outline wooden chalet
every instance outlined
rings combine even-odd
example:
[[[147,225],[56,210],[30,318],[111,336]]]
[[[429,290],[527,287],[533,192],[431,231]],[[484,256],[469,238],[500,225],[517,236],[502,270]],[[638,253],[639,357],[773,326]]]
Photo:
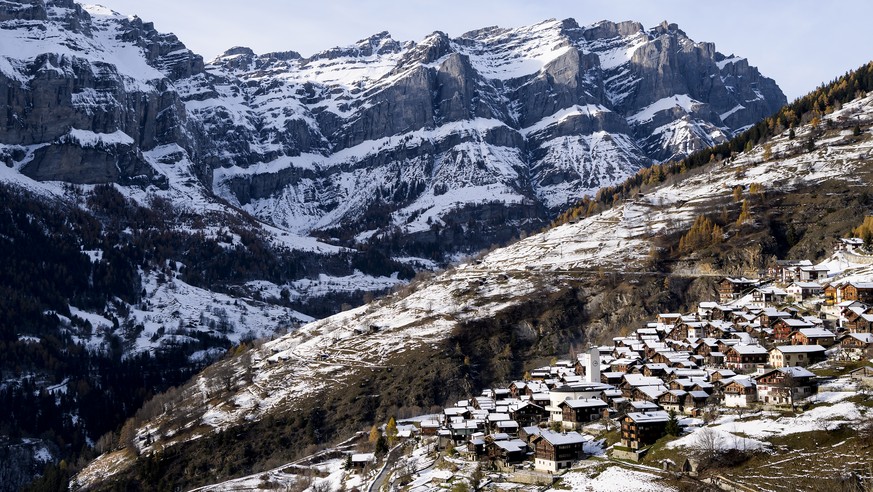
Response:
[[[769,362],[769,355],[767,350],[763,347],[756,345],[735,345],[728,348],[725,354],[725,366],[730,369],[737,371],[749,371],[754,369]]]
[[[821,328],[801,328],[791,333],[788,338],[792,345],[819,345],[823,347],[830,347],[836,343],[836,335],[831,331]]]
[[[868,359],[873,358],[873,334],[869,333],[850,333],[840,338],[840,346],[844,353],[859,359]]]
[[[772,369],[754,378],[757,385],[759,401],[767,405],[793,405],[800,400],[815,393],[816,385],[813,379],[815,375],[802,367],[784,367],[782,368]]]
[[[873,333],[873,309],[864,305],[859,306],[851,306],[842,310],[843,325],[849,332],[856,333]]]
[[[836,285],[828,284],[823,287],[823,292],[825,300],[824,304],[827,306],[833,306],[838,304],[839,290]]]
[[[604,401],[598,398],[585,398],[587,399],[567,400],[561,402],[558,406],[562,411],[562,421],[565,429],[578,430],[587,424],[600,419],[608,409],[608,404]]]
[[[544,407],[531,402],[523,402],[509,407],[509,416],[521,426],[529,426],[536,425],[548,419],[549,413]]]
[[[506,469],[515,464],[521,463],[527,458],[528,446],[526,442],[520,439],[500,440],[496,440],[486,437],[485,442],[485,453],[491,462],[495,464],[500,469]]]
[[[709,375],[709,381],[714,384],[719,383],[724,380],[732,378],[737,375],[734,371],[727,369],[720,369],[712,371]]]
[[[661,410],[660,411],[642,412],[631,412],[624,416],[621,423],[621,441],[622,445],[628,448],[636,450],[653,443],[665,434],[665,428],[669,418],[668,412]]]
[[[683,411],[687,414],[696,416],[705,407],[710,396],[707,392],[698,390],[688,391],[685,397],[685,400],[683,404]]]
[[[657,403],[662,408],[667,411],[673,411],[677,413],[682,413],[686,395],[687,395],[687,391],[680,389],[672,389],[662,394]]]
[[[849,301],[857,301],[869,304],[873,304],[873,282],[850,282],[840,287],[839,292],[839,297],[838,302]]]
[[[540,434],[532,438],[531,443],[534,450],[536,470],[555,473],[561,470],[570,468],[574,462],[583,458],[583,446],[586,438],[576,432],[559,433],[543,429]]]
[[[744,278],[733,278],[727,277],[720,282],[718,287],[719,293],[719,302],[725,304],[740,298],[744,294],[751,289],[755,287],[758,283],[757,281]]]
[[[806,321],[792,318],[777,319],[773,325],[773,340],[780,341],[788,340],[792,332],[802,329],[813,328],[813,324]]]
[[[430,420],[425,420],[420,423],[421,435],[424,436],[436,436],[441,426],[440,422],[438,420],[428,419]]]

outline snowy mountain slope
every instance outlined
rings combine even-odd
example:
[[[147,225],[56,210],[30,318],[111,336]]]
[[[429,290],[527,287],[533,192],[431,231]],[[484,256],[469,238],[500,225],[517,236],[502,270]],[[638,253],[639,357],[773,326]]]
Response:
[[[443,262],[460,252],[471,253],[542,225],[556,212],[602,186],[615,183],[653,162],[675,158],[720,141],[778,108],[786,100],[775,84],[738,57],[725,58],[710,43],[695,43],[674,25],[666,23],[649,30],[633,22],[602,22],[585,28],[570,18],[511,29],[485,28],[453,38],[438,31],[418,42],[398,42],[385,31],[346,47],[334,48],[306,58],[292,51],[258,55],[246,48],[233,48],[206,65],[173,35],[158,33],[150,23],[96,6],[82,6],[70,0],[5,1],[0,34],[0,88],[12,111],[0,116],[0,157],[7,165],[34,179],[88,184],[114,182],[126,185],[167,187],[168,172],[194,177],[211,192],[278,228],[294,234],[334,238],[349,246],[369,242],[402,255],[432,256]],[[163,151],[162,169],[149,157]]]
[[[389,379],[404,380],[415,368],[408,365],[412,359],[420,365],[443,359],[451,365],[451,344],[461,342],[462,327],[494,319],[535,298],[546,297],[583,279],[593,279],[595,286],[606,281],[596,279],[616,271],[631,279],[636,274],[644,275],[653,238],[685,231],[699,214],[712,212],[713,203],[729,202],[734,187],[764,184],[771,199],[801,191],[811,197],[824,182],[837,182],[849,189],[864,190],[870,185],[867,161],[873,154],[873,95],[855,101],[824,118],[837,128],[821,135],[809,125],[798,129],[796,139],[788,139],[788,132],[769,141],[772,154],[784,157],[765,159],[763,146],[715,163],[595,216],[560,226],[498,250],[391,297],[308,325],[251,353],[247,361],[222,363],[207,370],[181,391],[174,410],[137,423],[139,433],[133,444],[146,455],[154,444],[145,446],[142,436],[148,432],[166,447],[208,437],[210,433],[304,408],[314,399],[336,405],[330,394],[359,394],[353,383],[360,380],[365,392],[380,392],[365,381],[389,370]],[[77,478],[80,485],[99,483],[106,473],[121,473],[131,462],[119,465],[120,453],[110,453],[98,459]],[[218,400],[205,395],[211,379],[218,374],[233,374],[232,390]],[[526,320],[511,328],[520,335],[547,331],[548,327],[533,327]],[[851,138],[852,130],[839,129],[846,121],[857,122],[865,128],[859,138]],[[805,140],[817,134],[816,149],[808,152]],[[584,309],[591,309],[597,297],[595,288]],[[390,402],[403,398],[401,394],[385,395]]]
[[[252,212],[303,233],[341,224],[360,234],[361,211],[383,200],[386,187],[406,213],[383,215],[378,224],[380,233],[393,226],[413,235],[423,227],[410,214],[445,222],[450,209],[488,202],[515,205],[533,200],[554,211],[606,184],[615,183],[654,160],[676,158],[723,140],[739,127],[726,124],[720,114],[746,126],[785,103],[774,84],[746,66],[746,80],[764,87],[766,110],[732,96],[721,70],[738,70],[742,63],[723,63],[711,44],[691,42],[675,25],[664,24],[649,31],[634,23],[602,23],[583,28],[570,18],[513,29],[486,28],[452,39],[438,31],[418,44],[394,42],[386,32],[347,47],[304,58],[295,53],[257,55],[244,48],[234,49],[213,61],[207,72],[223,81],[238,80],[232,102],[220,96],[204,100],[199,96],[187,104],[205,118],[217,114],[239,115],[240,132],[253,135],[261,124],[258,148],[228,144],[221,154],[226,163],[214,182],[225,197]],[[454,189],[467,198],[453,199],[448,209],[436,197]],[[691,84],[699,72],[707,74],[705,88]],[[271,151],[289,152],[294,157],[275,160]],[[455,164],[444,173],[441,165],[449,160]],[[245,160],[253,161],[249,169],[239,169]],[[286,124],[284,136],[274,123]],[[398,193],[398,181],[410,185]],[[239,100],[252,101],[240,108]]]

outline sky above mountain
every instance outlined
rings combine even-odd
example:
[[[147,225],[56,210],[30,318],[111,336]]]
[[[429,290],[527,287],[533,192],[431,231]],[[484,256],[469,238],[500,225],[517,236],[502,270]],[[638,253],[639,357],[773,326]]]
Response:
[[[714,7],[712,3],[695,0],[554,0],[539,2],[523,0],[490,0],[478,1],[440,0],[372,1],[340,0],[320,1],[252,0],[242,3],[237,0],[96,0],[101,4],[119,12],[155,22],[157,30],[175,33],[190,48],[208,60],[233,46],[247,46],[259,53],[294,50],[306,56],[336,46],[344,46],[381,31],[389,31],[396,40],[419,40],[435,30],[441,30],[454,37],[470,30],[488,26],[515,27],[539,22],[551,18],[574,18],[583,26],[602,20],[636,20],[649,28],[665,20],[676,23],[694,40],[714,42],[721,53],[744,56],[765,75],[774,78],[789,98],[793,99],[871,59],[868,42],[869,19],[873,18],[873,3],[866,0],[847,0],[832,5],[813,0],[737,1]]]

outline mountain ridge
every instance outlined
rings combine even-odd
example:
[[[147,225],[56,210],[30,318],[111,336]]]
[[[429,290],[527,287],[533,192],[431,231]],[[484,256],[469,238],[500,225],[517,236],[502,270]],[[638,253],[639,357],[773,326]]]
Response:
[[[695,43],[674,24],[665,23],[648,30],[633,21],[580,26],[574,19],[552,20],[518,28],[482,28],[452,38],[438,30],[420,42],[393,40],[387,31],[306,57],[292,51],[258,55],[248,48],[234,47],[207,64],[171,34],[159,34],[152,24],[99,7],[83,7],[69,0],[41,2],[8,3],[6,41],[18,51],[0,62],[14,112],[34,116],[23,121],[4,120],[3,161],[34,179],[87,183],[108,182],[166,188],[168,176],[147,154],[159,146],[176,145],[181,152],[162,153],[160,159],[199,180],[207,190],[267,222],[294,233],[336,239],[349,248],[371,243],[386,249],[398,230],[403,239],[397,255],[430,256],[439,262],[504,241],[515,229],[534,230],[581,196],[618,181],[653,162],[671,159],[720,141],[779,108],[785,99],[778,87],[743,60],[718,54],[711,43]],[[56,73],[72,73],[83,82],[65,83],[58,105],[47,107],[43,94]],[[500,207],[503,221],[468,228],[472,216]],[[53,36],[34,36],[30,30],[41,22]],[[76,140],[69,130],[93,132]]]

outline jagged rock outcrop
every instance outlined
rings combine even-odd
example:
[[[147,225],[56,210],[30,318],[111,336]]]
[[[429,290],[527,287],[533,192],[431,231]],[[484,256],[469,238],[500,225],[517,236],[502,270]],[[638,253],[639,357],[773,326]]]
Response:
[[[12,163],[24,174],[39,180],[58,180],[80,183],[162,184],[166,178],[157,175],[140,152],[162,145],[176,144],[195,152],[190,136],[194,131],[172,82],[204,70],[202,59],[185,49],[175,36],[157,33],[151,24],[115,15],[94,16],[71,0],[45,2],[25,2],[15,9],[16,2],[6,2],[3,17],[3,62],[0,67],[0,98],[7,101],[8,109],[0,115],[0,144],[7,149],[16,148],[25,158]]]
[[[710,43],[693,42],[674,24],[665,23],[648,30],[636,22],[605,22],[583,27],[571,18],[512,29],[489,27],[453,37],[437,31],[420,42],[398,42],[384,31],[348,47],[335,48],[307,57],[292,51],[259,55],[244,47],[233,48],[206,65],[173,35],[158,33],[151,24],[97,7],[84,8],[69,0],[4,2],[0,10],[4,51],[0,55],[0,98],[9,101],[9,110],[0,116],[0,155],[6,164],[35,179],[80,183],[167,184],[168,173],[148,157],[153,149],[172,144],[183,150],[179,161],[211,191],[266,221],[296,233],[337,238],[350,245],[373,241],[396,252],[441,258],[443,253],[476,250],[523,230],[540,226],[563,207],[656,161],[675,159],[724,139],[777,109],[786,99],[776,85],[741,58],[724,56]],[[47,41],[41,30],[51,31],[54,41]],[[499,217],[482,223],[480,216]]]

